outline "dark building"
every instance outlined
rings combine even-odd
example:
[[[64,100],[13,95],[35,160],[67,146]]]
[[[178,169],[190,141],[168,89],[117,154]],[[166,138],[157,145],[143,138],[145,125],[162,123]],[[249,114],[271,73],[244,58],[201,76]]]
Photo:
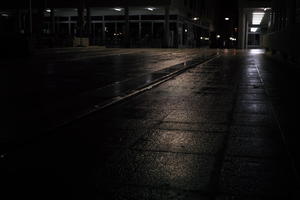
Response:
[[[212,47],[225,48],[236,48],[237,42],[238,28],[237,30],[238,20],[238,7],[237,0],[231,0],[229,1],[218,1],[216,8],[217,13],[216,17],[215,30],[215,36],[211,38],[215,38],[215,43]]]
[[[209,45],[210,33],[214,31],[214,0],[148,0],[144,1],[132,0],[116,0],[112,1],[104,0],[79,0],[75,1],[67,0],[46,0],[42,1],[34,0],[24,0],[19,4],[7,3],[0,8],[1,22],[1,30],[6,30],[5,32],[12,32],[23,35],[31,36],[35,41],[35,46],[76,46],[97,45],[135,47],[199,47]]]

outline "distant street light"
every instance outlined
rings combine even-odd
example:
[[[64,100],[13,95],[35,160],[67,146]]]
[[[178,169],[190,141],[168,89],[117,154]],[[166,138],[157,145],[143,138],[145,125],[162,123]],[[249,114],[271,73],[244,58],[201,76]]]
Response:
[[[225,21],[229,21],[231,19],[227,17],[226,16]]]

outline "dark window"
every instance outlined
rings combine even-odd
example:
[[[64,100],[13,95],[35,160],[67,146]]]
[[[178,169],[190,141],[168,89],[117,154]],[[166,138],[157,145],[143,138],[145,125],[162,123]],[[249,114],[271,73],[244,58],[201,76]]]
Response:
[[[57,17],[56,19],[59,21],[68,21],[70,19],[67,17]]]
[[[177,15],[170,15],[170,20],[177,20]]]
[[[163,38],[164,30],[164,24],[162,23],[154,23],[153,30],[153,36],[155,39],[159,39]]]
[[[57,24],[58,28],[59,34],[67,35],[69,32],[68,24],[64,23],[60,23],[62,24]]]
[[[116,32],[115,27],[115,23],[106,23],[105,26],[105,30],[107,38],[112,38],[115,32]]]
[[[130,23],[130,37],[133,39],[138,39],[139,37],[139,23]]]
[[[103,20],[103,17],[101,16],[91,16],[91,20]]]
[[[177,24],[175,23],[170,23],[170,30],[173,31],[177,32]]]
[[[102,23],[96,23],[92,25],[92,31],[95,38],[99,40],[102,39],[103,34]]]
[[[71,21],[77,21],[78,19],[78,17],[76,16],[72,16],[71,19]]]
[[[164,20],[164,16],[162,15],[142,15],[141,18],[143,20]]]
[[[142,30],[141,35],[142,33],[142,38],[146,37],[150,37],[151,35],[151,23],[149,22],[144,22],[146,23],[141,23],[142,28],[141,32]]]
[[[125,20],[125,16],[123,15],[117,15],[115,16],[105,16],[104,19],[107,20]]]
[[[117,28],[116,33],[122,33],[122,35],[125,31],[124,32],[125,28],[125,23],[117,23]]]
[[[133,16],[129,16],[129,19],[132,20],[139,20],[139,16],[137,15]]]
[[[44,21],[46,22],[50,22],[51,20],[51,18],[49,17],[44,17]]]

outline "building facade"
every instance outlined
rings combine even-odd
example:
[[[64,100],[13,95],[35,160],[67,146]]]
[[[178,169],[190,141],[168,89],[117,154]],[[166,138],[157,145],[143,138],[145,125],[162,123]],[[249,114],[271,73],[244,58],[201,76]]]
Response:
[[[214,0],[148,0],[144,1],[132,0],[88,0],[66,1],[50,0],[46,1],[24,0],[23,3],[19,3],[17,9],[15,5],[7,5],[0,9],[2,26],[6,26],[6,30],[10,29],[18,33],[28,35],[34,35],[39,46],[70,46],[74,45],[74,39],[79,38],[80,41],[87,40],[90,45],[97,45],[135,47],[199,47],[208,45],[209,41],[210,33],[214,31]],[[9,28],[7,24],[11,25]]]
[[[300,57],[298,49],[300,42],[299,38],[300,32],[300,1],[296,0],[239,0],[239,31],[238,44],[239,48],[265,48],[273,53],[280,52],[285,58],[289,58],[298,62]]]
[[[238,36],[238,47],[242,49],[255,48],[263,48],[263,35],[268,32],[269,27],[269,23],[271,15],[271,0],[239,0],[239,13]]]
[[[299,40],[300,30],[300,0],[284,0],[286,1],[273,0],[271,5],[272,9],[272,16],[270,22],[270,27],[268,33],[264,35],[264,41],[263,45],[266,49],[271,51],[273,53],[279,52],[286,58],[290,59],[300,64],[300,54],[298,49],[300,44],[300,38]]]

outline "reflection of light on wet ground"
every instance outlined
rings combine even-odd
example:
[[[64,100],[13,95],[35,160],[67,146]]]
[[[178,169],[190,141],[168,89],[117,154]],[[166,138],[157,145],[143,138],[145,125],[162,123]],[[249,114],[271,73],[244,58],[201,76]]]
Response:
[[[162,182],[168,183],[185,181],[189,181],[191,178],[191,173],[193,170],[193,165],[194,165],[193,161],[185,162],[185,158],[182,154],[174,152],[179,152],[185,150],[185,152],[189,144],[192,144],[193,137],[191,133],[185,132],[173,132],[165,131],[167,132],[162,132],[155,134],[151,137],[152,142],[148,144],[150,149],[152,148],[160,151],[167,152],[172,152],[174,153],[164,154],[159,155],[153,164],[159,169],[160,178]]]
[[[261,54],[265,53],[265,50],[263,49],[250,49],[249,53],[250,51],[250,54],[255,54],[253,55],[257,54]]]

